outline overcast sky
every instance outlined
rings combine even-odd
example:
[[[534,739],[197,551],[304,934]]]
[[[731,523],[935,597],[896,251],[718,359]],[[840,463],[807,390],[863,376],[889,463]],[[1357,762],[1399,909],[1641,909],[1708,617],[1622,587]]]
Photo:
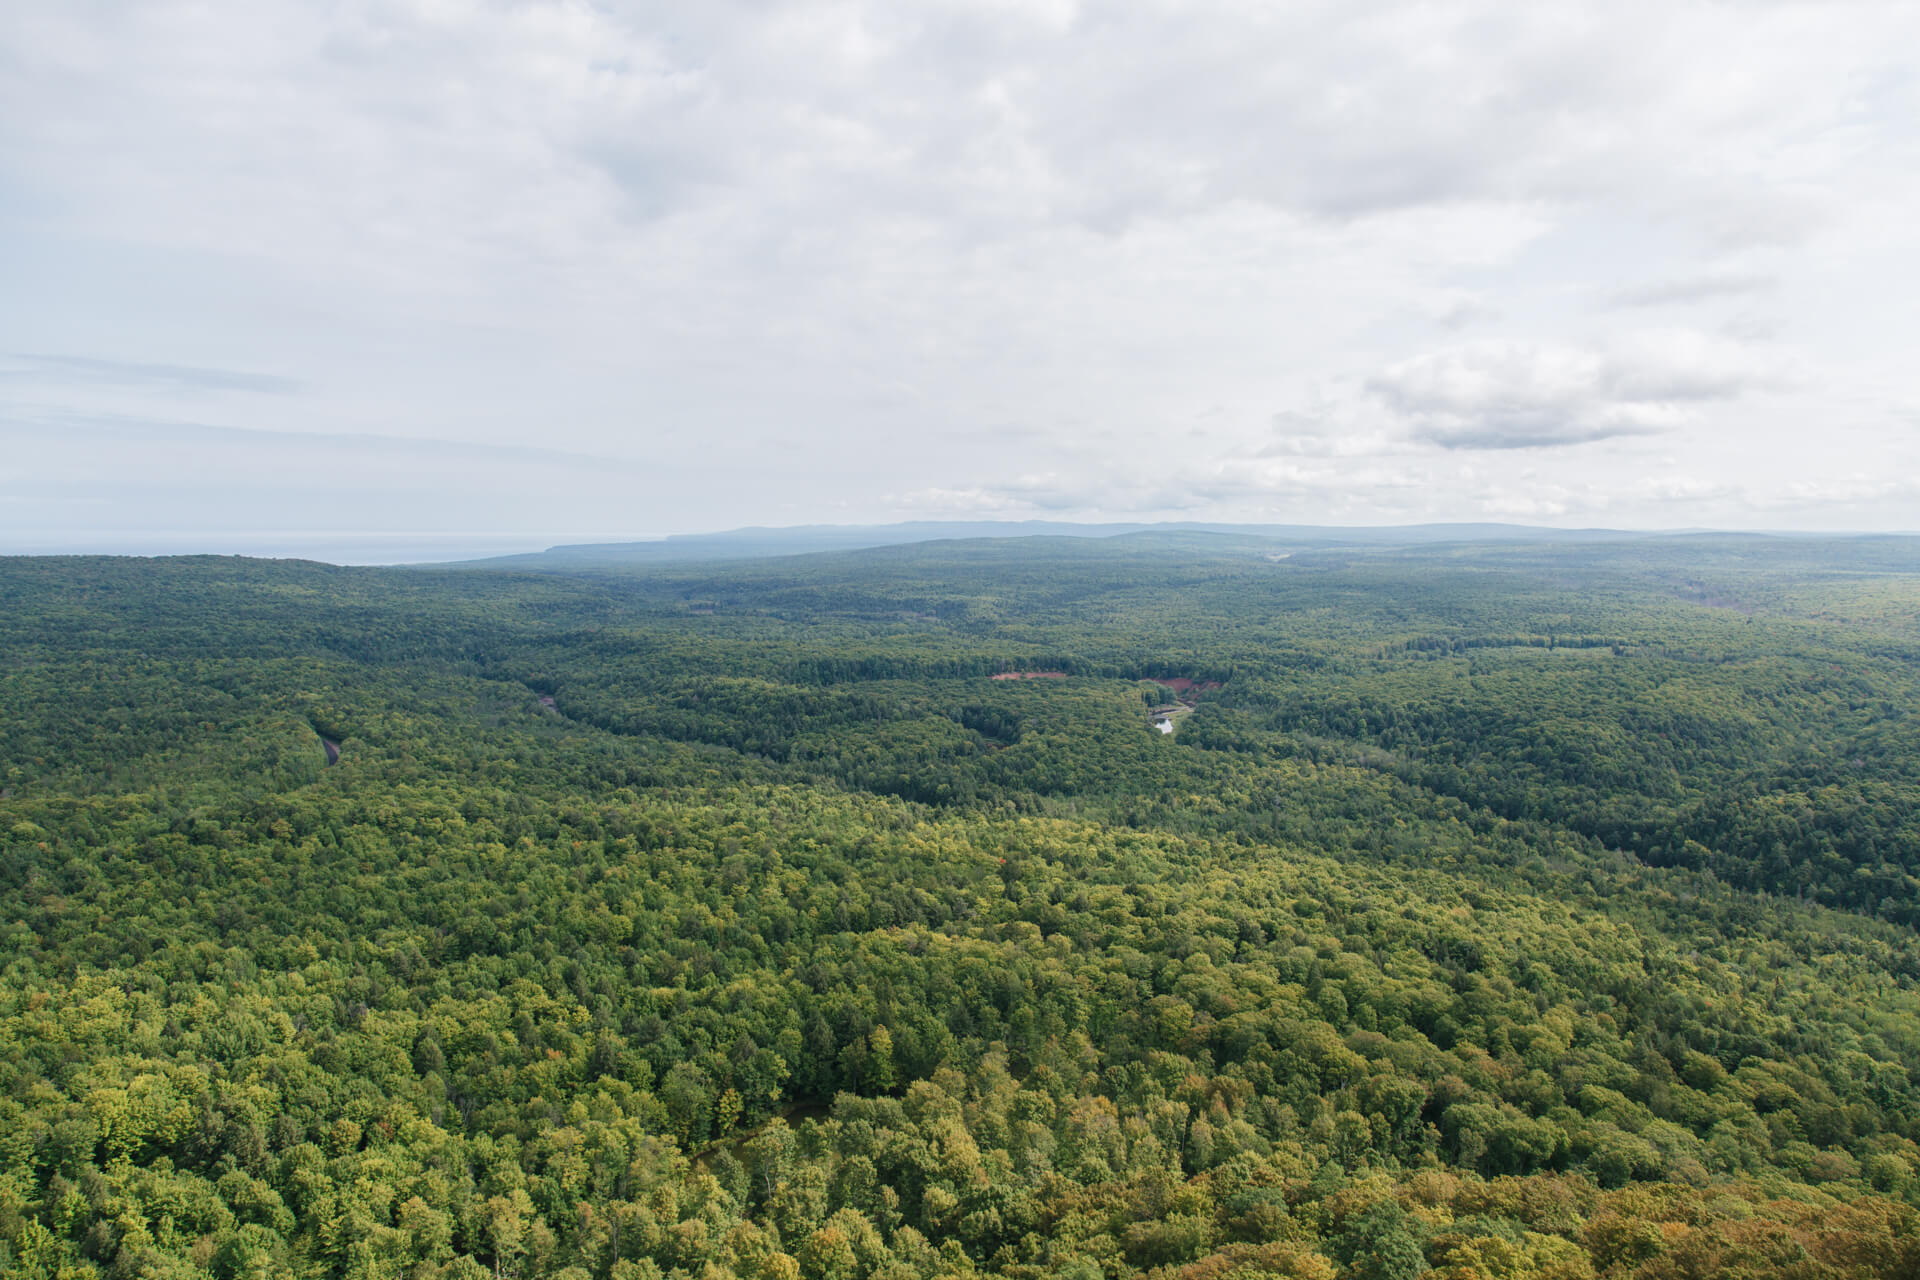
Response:
[[[762,524],[956,518],[1201,519],[1357,524],[1476,519],[1623,527],[1920,529],[1920,4],[1543,2],[1086,4],[1062,0],[843,3],[399,0],[15,0],[0,6],[0,549],[294,550],[365,559]]]

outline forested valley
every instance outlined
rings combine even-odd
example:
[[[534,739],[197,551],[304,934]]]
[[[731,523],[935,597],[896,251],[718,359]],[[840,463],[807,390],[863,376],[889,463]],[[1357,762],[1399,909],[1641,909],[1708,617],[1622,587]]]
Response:
[[[565,1280],[1257,1280],[1920,1276],[1920,540],[1726,537],[1339,548],[1214,533],[979,540],[712,564],[383,570],[218,557],[0,559],[0,1265],[6,1277],[559,1277]]]

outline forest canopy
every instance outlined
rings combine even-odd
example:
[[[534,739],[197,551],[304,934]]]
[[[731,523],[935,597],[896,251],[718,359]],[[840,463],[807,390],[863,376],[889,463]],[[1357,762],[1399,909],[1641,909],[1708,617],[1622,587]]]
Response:
[[[1251,537],[973,540],[714,565],[406,571],[225,558],[0,560],[0,1271],[24,1277],[565,1277],[569,1280],[916,1280],[968,1276],[1253,1280],[1257,1277],[1916,1276],[1920,1266],[1920,549],[1909,539],[1680,538],[1591,544],[1298,549]]]

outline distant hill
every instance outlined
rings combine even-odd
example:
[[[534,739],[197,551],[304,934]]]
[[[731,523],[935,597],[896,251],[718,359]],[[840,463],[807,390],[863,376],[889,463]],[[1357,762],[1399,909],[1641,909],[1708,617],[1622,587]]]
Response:
[[[1402,546],[1473,542],[1575,542],[1638,539],[1668,535],[1601,529],[1569,530],[1497,523],[1390,526],[1329,526],[1182,522],[1093,524],[1058,521],[917,522],[882,525],[815,525],[778,528],[750,527],[716,533],[675,535],[649,541],[562,545],[538,552],[467,561],[436,567],[543,569],[561,570],[718,561],[853,550],[945,540],[1046,536],[1100,539],[1146,533],[1207,533],[1264,539],[1295,546]]]

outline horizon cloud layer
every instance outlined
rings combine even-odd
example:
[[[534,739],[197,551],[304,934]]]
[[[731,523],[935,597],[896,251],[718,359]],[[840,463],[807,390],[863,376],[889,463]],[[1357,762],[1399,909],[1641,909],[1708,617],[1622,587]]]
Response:
[[[1125,6],[956,0],[680,5],[581,0],[92,1],[0,10],[0,553],[118,537],[160,547],[172,530],[283,545],[306,530],[538,540],[581,529],[634,535],[740,526],[982,517],[1366,524],[1493,520],[1624,527],[1913,528],[1919,525],[1920,378],[1908,353],[1915,302],[1890,284],[1920,268],[1920,11],[1899,3],[1498,3]]]

